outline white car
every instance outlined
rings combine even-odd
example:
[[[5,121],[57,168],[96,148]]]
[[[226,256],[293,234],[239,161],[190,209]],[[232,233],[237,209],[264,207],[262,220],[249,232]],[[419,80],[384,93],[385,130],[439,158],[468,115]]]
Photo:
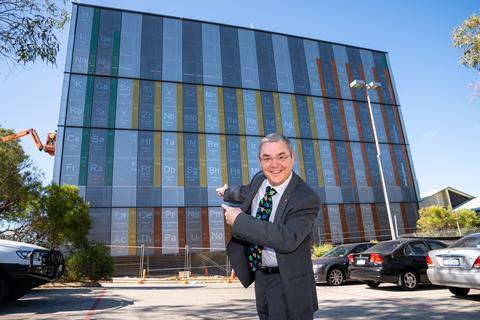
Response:
[[[17,300],[28,292],[32,288],[36,287],[59,277],[63,274],[64,264],[63,256],[61,252],[26,243],[6,240],[0,240],[0,302]]]
[[[447,287],[454,295],[461,296],[466,296],[471,289],[480,289],[480,233],[476,233],[465,236],[445,249],[434,250],[429,252],[426,258],[428,267],[427,274],[429,279],[433,284]]]

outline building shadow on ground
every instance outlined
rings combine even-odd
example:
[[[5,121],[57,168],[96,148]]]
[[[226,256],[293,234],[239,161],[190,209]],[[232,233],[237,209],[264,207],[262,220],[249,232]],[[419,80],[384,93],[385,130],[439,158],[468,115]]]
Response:
[[[93,309],[97,311],[108,310],[124,307],[134,302],[118,297],[114,297],[110,296],[101,298],[101,304],[97,300],[102,294],[102,288],[97,288],[93,289],[89,288],[50,288],[48,289],[35,289],[19,300],[5,303],[3,303],[0,309],[0,319],[26,319],[32,314],[36,315],[51,314],[53,318],[62,318],[55,316],[55,313],[62,313],[67,316],[71,316],[78,313],[79,315]],[[68,314],[72,311],[72,315]]]

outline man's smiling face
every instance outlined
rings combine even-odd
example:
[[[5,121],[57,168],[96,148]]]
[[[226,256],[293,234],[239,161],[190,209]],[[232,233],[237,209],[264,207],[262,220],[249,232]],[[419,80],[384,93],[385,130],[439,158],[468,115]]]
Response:
[[[287,180],[293,170],[294,158],[294,154],[289,151],[287,144],[283,141],[279,141],[277,142],[266,142],[261,147],[259,159],[262,170],[269,182],[273,186],[278,186]]]

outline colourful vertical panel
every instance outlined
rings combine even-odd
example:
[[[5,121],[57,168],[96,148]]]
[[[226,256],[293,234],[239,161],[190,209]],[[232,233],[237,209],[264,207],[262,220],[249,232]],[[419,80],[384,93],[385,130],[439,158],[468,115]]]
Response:
[[[318,142],[317,140],[313,140],[314,151],[315,157],[315,161],[317,169],[317,171],[318,183],[320,187],[324,187],[325,185],[325,183],[323,173],[322,164],[320,155]]]
[[[237,104],[238,120],[239,130],[239,134],[244,135],[246,134],[245,125],[244,105],[243,102],[243,94],[242,89],[236,89]]]
[[[304,161],[302,144],[300,139],[298,139],[296,140],[297,148],[297,155],[299,170],[300,170],[299,174],[305,181],[306,177],[305,174],[305,170]]]
[[[247,141],[247,156],[249,172],[248,171],[249,177],[249,179],[252,179],[255,174],[259,171],[260,171],[260,166],[258,158],[258,150],[260,139],[259,137],[255,136],[248,136],[246,137]]]
[[[224,99],[223,88],[219,87],[218,90],[218,116],[220,128],[220,133],[224,134],[226,129],[225,128],[225,118]]]
[[[335,62],[336,66],[336,71],[339,84],[339,93],[343,99],[351,99],[351,92],[349,84],[350,83],[346,69],[346,64],[348,63],[348,59],[347,52],[345,46],[333,45],[333,49]]]
[[[176,91],[177,97],[177,130],[179,131],[183,131],[183,88],[182,84],[177,84],[177,93]],[[182,141],[181,145],[183,149],[183,140]],[[182,140],[183,138],[183,136],[182,135]]]
[[[295,137],[295,129],[293,113],[292,106],[292,97],[288,94],[279,94],[280,109],[282,122],[282,132],[285,136],[290,137]]]
[[[179,225],[178,208],[162,208],[162,254],[178,254],[179,248]]]
[[[220,135],[214,134],[205,135],[205,147],[206,160],[206,171],[208,206],[218,206],[221,204],[221,200],[216,193],[215,189],[223,185],[221,167],[221,162]]]
[[[389,145],[390,154],[391,164],[392,162],[392,167],[395,179],[395,184],[396,186],[400,186],[400,180],[399,171],[396,164],[395,157],[394,147],[393,145]]]
[[[336,96],[337,98],[341,99],[341,93],[339,80],[336,63],[335,60],[331,60],[331,64],[333,73],[333,77],[335,86]]]
[[[199,161],[200,181],[200,187],[207,187],[206,168],[206,164],[205,139],[205,135],[203,134],[198,134],[199,144],[198,149],[199,147]],[[202,118],[198,117],[203,120],[203,116]],[[203,101],[203,96],[201,100]]]
[[[349,166],[351,182],[353,187],[357,187],[356,175],[355,174],[354,163],[353,163],[351,147],[349,142],[347,142],[345,143],[346,147],[346,152],[348,160],[348,166]]]
[[[276,92],[274,92],[273,95],[274,109],[276,124],[277,132],[279,133],[283,133],[282,123],[282,119],[280,111],[279,94]]]
[[[139,103],[139,80],[133,80],[133,85],[132,104],[132,128],[138,128],[138,123]]]
[[[336,186],[341,186],[341,182],[340,177],[339,168],[337,156],[335,148],[335,144],[334,141],[330,141],[330,145],[332,160],[334,171],[336,183]]]
[[[185,248],[186,242],[186,219],[185,208],[178,208],[178,239],[179,237],[178,246],[181,248]]]
[[[221,134],[220,139],[221,161],[221,167],[222,177],[223,183],[228,183],[228,173],[227,162],[226,143],[226,136]]]
[[[180,186],[184,186],[184,150],[183,152],[184,140],[183,133],[177,133],[177,151],[178,171],[178,176],[177,185]]]
[[[108,115],[108,122],[107,127],[110,128],[114,128],[115,126],[116,109],[117,93],[118,79],[111,79],[110,82],[110,94],[109,98]]]
[[[223,214],[223,209],[218,207],[208,208],[208,215],[209,235],[209,239],[210,251],[221,251],[225,250],[225,222]]]
[[[160,254],[162,253],[161,249],[162,243],[162,220],[161,222],[162,215],[161,208],[154,208],[154,219],[153,224],[154,224],[153,228],[154,232],[154,246],[155,246],[154,250],[154,254]]]
[[[225,129],[227,134],[233,134],[237,135],[239,132],[238,114],[237,99],[237,95],[235,89],[231,88],[224,88],[223,90],[224,94],[224,98],[223,103],[224,101],[225,123]]]
[[[209,223],[209,217],[208,208],[204,207],[202,207],[200,211],[202,234],[202,247],[205,248],[209,248],[210,246],[210,239],[209,234],[210,236]]]
[[[153,183],[154,187],[160,187],[161,185],[161,133],[159,132],[155,132],[154,135],[154,178]]]
[[[355,239],[351,239],[350,236],[349,227],[347,221],[346,213],[345,210],[345,206],[344,204],[340,204],[339,207],[339,212],[341,225],[342,235],[343,239],[348,241],[357,240]]]
[[[112,208],[111,223],[111,237],[110,244],[112,245],[111,250],[111,256],[121,256],[128,255],[129,234],[128,225],[129,219],[128,208]]]
[[[135,255],[136,253],[136,208],[129,208],[128,227],[128,244],[129,248],[128,249],[128,254],[131,255]]]
[[[315,119],[313,108],[312,96],[307,96],[307,104],[310,122],[310,125],[312,137],[314,139],[318,139],[317,129]]]
[[[321,86],[322,96],[326,97],[326,88],[325,81],[322,64],[320,58],[316,59],[317,68],[320,81]]]
[[[198,132],[203,133],[205,132],[205,118],[204,97],[204,93],[203,86],[198,84],[197,89],[197,103],[198,123]]]
[[[86,89],[85,102],[84,113],[83,126],[86,127],[90,127],[91,125],[92,108],[94,92],[94,77],[90,75],[87,79]]]
[[[120,51],[120,43],[121,33],[118,31],[114,31],[113,42],[112,52],[111,73],[112,76],[118,76],[119,61]]]
[[[155,82],[154,103],[154,129],[157,130],[161,130],[162,128],[161,123],[162,125],[162,84],[159,80]]]
[[[81,151],[80,160],[79,181],[79,185],[82,186],[86,186],[87,182],[88,163],[89,153],[90,131],[90,129],[83,129],[82,134],[82,140]]]
[[[397,104],[397,103],[394,92],[390,74],[388,69],[385,69],[384,71],[385,77],[387,80],[388,91],[390,96],[390,100],[392,104]]]
[[[296,96],[292,94],[291,96],[292,104],[292,110],[294,123],[295,129],[295,136],[297,137],[301,137],[300,133],[300,129],[299,125],[301,124],[299,122],[298,111],[295,97]]]
[[[264,127],[263,122],[263,110],[262,105],[261,92],[259,91],[255,91],[256,95],[257,114],[258,118],[259,134],[260,135],[262,136],[265,135]]]
[[[88,74],[92,74],[95,72],[96,64],[96,60],[98,44],[99,29],[100,21],[100,9],[96,8],[94,10],[94,14],[92,26],[91,40],[90,47],[88,66]]]
[[[356,215],[357,224],[359,232],[359,237],[358,241],[365,241],[364,223],[363,220],[361,212],[361,208],[359,203],[355,204],[355,217]]]
[[[299,129],[300,137],[309,139],[312,137],[311,126],[310,121],[311,123],[311,118],[309,113],[307,100],[306,96],[300,95],[295,96],[297,112],[298,120],[298,125]]]
[[[240,144],[241,158],[242,178],[242,184],[247,185],[249,181],[248,166],[247,154],[246,137],[244,136],[240,136]]]
[[[113,168],[114,146],[114,140],[115,134],[113,130],[108,130],[107,133],[106,153],[105,166],[105,176],[104,185],[107,186],[112,186],[113,176]]]

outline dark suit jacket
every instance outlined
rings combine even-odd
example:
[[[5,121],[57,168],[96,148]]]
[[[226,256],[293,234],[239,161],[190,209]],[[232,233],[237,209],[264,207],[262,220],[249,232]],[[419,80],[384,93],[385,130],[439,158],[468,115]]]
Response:
[[[320,200],[313,190],[295,173],[282,196],[278,205],[273,223],[259,220],[251,216],[251,204],[261,184],[267,178],[259,171],[248,185],[228,188],[224,193],[224,200],[233,203],[240,203],[243,214],[239,214],[232,227],[232,238],[227,247],[228,256],[237,275],[242,284],[247,288],[255,279],[255,273],[249,271],[246,251],[250,242],[269,247],[275,250],[281,277],[288,305],[290,319],[312,319],[314,311],[318,310],[318,303],[311,259],[312,232],[314,221],[320,209]]]

